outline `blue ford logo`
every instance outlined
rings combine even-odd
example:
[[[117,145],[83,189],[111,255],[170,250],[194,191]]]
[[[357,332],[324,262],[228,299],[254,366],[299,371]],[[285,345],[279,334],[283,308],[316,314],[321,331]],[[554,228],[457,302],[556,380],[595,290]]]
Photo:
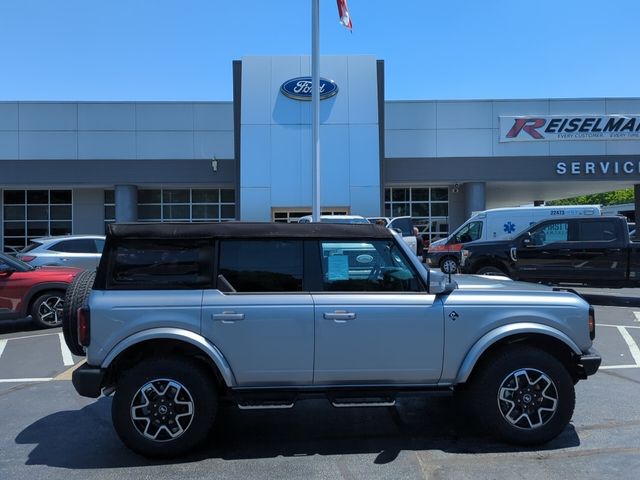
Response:
[[[280,89],[283,94],[288,97],[296,100],[311,101],[312,77],[296,77],[298,78],[291,79],[283,83]],[[336,83],[331,80],[320,78],[320,101],[332,97],[338,93],[338,87]]]

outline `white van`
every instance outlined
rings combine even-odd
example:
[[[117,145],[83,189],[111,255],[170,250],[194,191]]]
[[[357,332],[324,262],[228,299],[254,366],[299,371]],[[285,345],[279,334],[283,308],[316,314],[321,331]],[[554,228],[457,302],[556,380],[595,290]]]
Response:
[[[511,239],[530,226],[550,217],[601,216],[601,210],[599,205],[570,205],[568,206],[550,206],[528,207],[498,208],[474,213],[474,215],[445,239],[435,241],[432,245],[454,244],[467,243],[475,241],[489,241]]]

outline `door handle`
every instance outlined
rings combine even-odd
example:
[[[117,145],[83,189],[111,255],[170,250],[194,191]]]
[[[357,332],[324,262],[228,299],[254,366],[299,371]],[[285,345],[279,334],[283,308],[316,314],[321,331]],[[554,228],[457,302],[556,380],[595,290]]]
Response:
[[[610,253],[617,253],[621,251],[621,249],[619,248],[614,248],[606,250]]]
[[[222,321],[223,323],[239,321],[244,320],[245,316],[244,314],[231,311],[225,311],[220,314],[213,314],[211,319],[218,321]]]
[[[330,320],[341,321],[353,320],[356,319],[356,314],[352,312],[340,311],[336,311],[332,313],[324,313],[323,315],[324,319]]]

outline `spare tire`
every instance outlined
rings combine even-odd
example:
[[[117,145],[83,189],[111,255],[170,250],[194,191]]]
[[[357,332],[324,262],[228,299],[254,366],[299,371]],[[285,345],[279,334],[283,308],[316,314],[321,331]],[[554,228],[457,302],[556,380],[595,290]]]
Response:
[[[84,270],[78,274],[67,288],[62,315],[62,326],[64,338],[67,345],[72,354],[79,356],[85,356],[84,348],[78,343],[77,316],[77,310],[82,307],[86,306],[88,298],[93,286],[96,274],[95,270]]]

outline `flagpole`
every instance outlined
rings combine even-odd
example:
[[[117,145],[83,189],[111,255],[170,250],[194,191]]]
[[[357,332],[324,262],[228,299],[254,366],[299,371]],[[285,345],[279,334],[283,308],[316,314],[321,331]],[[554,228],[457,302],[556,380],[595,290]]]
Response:
[[[319,134],[320,116],[320,94],[319,63],[320,58],[319,37],[319,0],[312,0],[312,114],[312,218],[312,222],[319,222],[321,214],[320,211],[320,138]]]

